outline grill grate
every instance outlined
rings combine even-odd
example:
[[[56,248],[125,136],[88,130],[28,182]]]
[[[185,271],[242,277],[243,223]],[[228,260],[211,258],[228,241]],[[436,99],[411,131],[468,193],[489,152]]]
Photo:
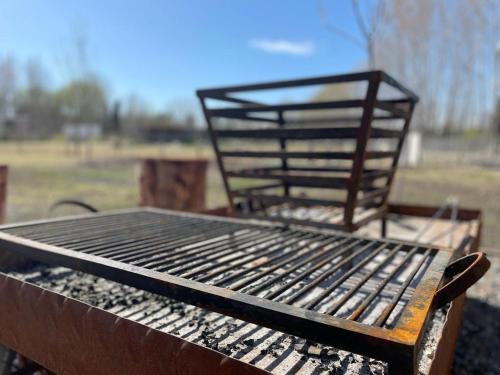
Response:
[[[20,252],[46,262],[79,269],[256,323],[328,344],[351,346],[346,340],[372,336],[377,338],[373,344],[401,341],[392,334],[406,326],[408,312],[415,316],[414,301],[419,300],[424,311],[429,296],[419,294],[419,288],[428,288],[430,275],[436,277],[434,270],[448,261],[449,253],[417,244],[368,239],[329,231],[296,229],[256,224],[243,221],[148,209],[22,224],[2,227],[0,235],[0,248]],[[382,348],[372,349],[367,340],[365,348],[355,348],[369,355],[377,354]],[[355,336],[334,335],[339,328]],[[441,278],[439,274],[434,283],[436,288]]]

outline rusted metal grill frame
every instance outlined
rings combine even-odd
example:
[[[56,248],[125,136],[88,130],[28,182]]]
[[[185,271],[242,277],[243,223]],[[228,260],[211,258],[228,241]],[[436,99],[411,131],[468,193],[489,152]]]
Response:
[[[38,242],[0,232],[0,250],[18,254],[44,262],[69,267],[126,284],[250,322],[346,350],[387,361],[392,373],[415,373],[415,363],[426,321],[433,310],[432,301],[443,276],[443,272],[449,260],[452,256],[452,252],[442,249],[434,249],[436,253],[416,288],[415,292],[404,308],[395,327],[391,329],[376,327],[260,298],[255,296],[232,291],[190,280],[104,258]],[[162,213],[193,218],[205,218],[211,221],[249,225],[245,220],[219,218],[208,216],[173,212],[155,209],[133,209],[121,213],[148,212]],[[25,225],[1,226],[0,231]],[[57,222],[64,219],[37,221],[40,223]],[[104,213],[97,216],[109,216],[117,213]],[[390,241],[390,243],[409,245],[404,242]],[[359,238],[351,235],[342,235],[348,238]],[[254,226],[270,227],[260,224]],[[305,233],[317,231],[310,230]]]
[[[292,224],[302,224],[337,229],[352,232],[374,219],[383,218],[387,211],[387,201],[401,151],[418,97],[412,92],[382,70],[287,81],[199,90],[197,92],[207,124],[231,210],[238,211],[237,199],[253,211],[258,212],[260,207],[283,203],[339,207],[343,209],[342,221],[338,223],[327,223],[268,215],[266,219]],[[354,82],[367,82],[367,90],[364,99],[356,100],[340,100],[325,102],[272,105],[237,98],[234,94],[253,92],[261,90],[292,88],[325,84],[351,83]],[[348,178],[339,177],[297,176],[286,174],[278,175],[271,173],[265,168],[255,168],[251,170],[228,170],[224,161],[229,157],[266,158],[281,158],[281,171],[298,170],[288,165],[288,160],[296,158],[313,159],[352,160],[352,166],[348,171]],[[359,127],[288,128],[287,112],[320,109],[347,109],[350,108],[362,108],[361,117],[349,118],[336,117],[326,120],[330,123],[341,122],[359,122]],[[321,138],[352,139],[356,141],[355,152],[287,152],[287,140],[322,139]],[[279,141],[281,152],[222,151],[219,142],[221,138],[260,139],[272,138]],[[344,201],[296,197],[290,196],[290,186],[329,188],[346,190],[348,195]],[[275,123],[277,128],[262,130],[217,130],[213,124],[215,118],[221,118]],[[271,180],[280,182],[247,189],[231,189],[229,181],[232,177]],[[396,150],[389,152],[366,150],[370,138],[390,138],[397,139]],[[392,159],[390,169],[370,171],[364,168],[365,160],[387,158]],[[400,92],[403,98],[384,100],[377,99],[381,83],[385,83]],[[378,120],[404,119],[404,123],[400,132],[373,126],[373,121]],[[206,102],[211,99],[238,105],[238,107],[211,109]],[[373,211],[368,216],[355,221],[355,211],[357,207],[369,208]],[[283,195],[273,195],[262,193],[266,188],[283,186]],[[255,113],[276,113],[276,120],[253,115]],[[374,182],[382,178],[386,180],[382,186],[372,187]],[[386,111],[387,115],[375,115],[375,109]],[[314,168],[300,168],[300,171],[314,172]],[[252,218],[255,215],[251,212],[243,215]]]

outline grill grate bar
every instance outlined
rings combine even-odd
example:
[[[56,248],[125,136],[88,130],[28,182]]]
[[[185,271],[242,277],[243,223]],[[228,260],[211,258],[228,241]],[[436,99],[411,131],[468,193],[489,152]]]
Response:
[[[36,225],[33,231],[30,226],[8,229],[10,233],[20,236],[24,236],[40,240],[44,240],[52,238],[60,239],[64,239],[66,236],[74,234],[98,233],[102,230],[107,230],[114,231],[122,225],[129,226],[131,225],[130,221],[120,217],[115,218],[106,216],[107,217],[99,217],[80,223],[73,223],[69,226],[64,222],[60,222],[48,223],[44,225]],[[141,218],[146,221],[151,225],[157,222],[162,222],[166,224],[173,222],[172,219],[159,217],[149,218],[139,215],[136,220],[140,222]]]
[[[393,269],[372,292],[371,294],[364,299],[362,303],[358,306],[354,312],[352,312],[348,319],[353,320],[357,320],[360,316],[365,310],[368,306],[380,293],[389,282],[397,273],[401,271],[403,267],[413,256],[418,250],[418,247],[414,247],[411,251],[407,252],[404,258],[398,266]]]
[[[334,289],[360,269],[366,264],[371,261],[379,254],[383,252],[386,248],[386,244],[382,244],[373,252],[361,261],[347,271],[341,276],[337,279],[332,284],[316,297],[305,305],[302,307],[309,309],[314,308],[319,302],[332,293]],[[324,279],[329,276],[334,274],[338,270],[332,270],[324,274]]]
[[[390,251],[387,257],[370,272],[368,273],[356,284],[345,294],[328,309],[326,313],[330,315],[334,315],[359,289],[371,278],[380,270],[384,268],[393,258],[401,248],[403,245],[399,245]]]
[[[375,321],[372,325],[379,326],[383,326],[396,306],[399,300],[402,296],[421,268],[431,253],[432,249],[427,249],[424,253],[421,259],[415,267],[411,273],[406,279],[397,292],[392,298],[388,305],[384,309],[377,319]]]
[[[61,230],[72,228],[86,226],[97,223],[97,224],[104,225],[102,222],[103,217],[99,215],[92,217],[85,217],[85,221],[81,218],[67,219],[59,221],[55,221],[51,222],[45,221],[30,223],[25,224],[21,226],[6,227],[3,230],[15,235],[21,236],[29,234],[34,234],[41,233],[46,234],[51,233],[57,236],[59,233],[52,232],[54,229]],[[120,214],[106,214],[106,222],[109,223],[114,220],[121,223],[121,221],[130,222],[122,213]],[[137,213],[137,218],[148,216],[142,213]],[[168,218],[164,219],[168,221]]]
[[[152,263],[145,265],[145,267],[163,272],[169,270],[174,273],[181,273],[189,269],[192,269],[204,264],[208,261],[214,261],[225,257],[235,252],[239,252],[259,245],[263,243],[265,244],[281,235],[278,233],[266,236],[256,240],[255,237],[259,232],[252,232],[249,241],[247,238],[242,242],[240,237],[240,243],[236,244],[232,244],[230,243],[222,247],[216,247],[214,251],[211,247],[208,252],[197,253],[197,256],[182,260],[181,262],[175,262],[172,264],[170,259]],[[248,255],[252,254],[254,252],[250,252]],[[240,257],[242,256],[237,254],[236,256]],[[224,264],[221,261],[219,265]]]
[[[307,264],[320,260],[326,255],[332,251],[333,251],[339,248],[337,247],[333,250],[330,246],[334,245],[336,241],[325,241],[318,246],[323,250],[318,252],[318,248],[311,249],[308,253],[312,255],[301,261],[292,267],[281,273],[260,284],[253,287],[246,291],[246,293],[254,295],[266,288],[280,282],[284,277],[289,275]]]
[[[348,252],[351,252],[351,249],[362,242],[362,240],[357,240],[343,248],[338,252],[336,252],[321,261],[315,265],[303,271],[277,290],[273,292],[266,295],[267,299],[274,299],[282,294],[290,288],[314,273],[316,271],[328,264],[328,263],[341,256]],[[349,240],[345,239],[339,243],[334,250],[338,249],[340,246],[345,244]]]
[[[102,256],[114,256],[117,260],[130,261],[138,259],[146,255],[152,255],[157,251],[165,251],[174,249],[184,245],[192,236],[194,232],[197,237],[190,242],[200,240],[208,235],[208,238],[215,238],[224,234],[229,234],[233,231],[222,225],[213,225],[211,231],[210,226],[198,225],[195,233],[192,229],[190,224],[186,227],[174,228],[175,232],[170,232],[166,234],[161,232],[147,240],[137,241],[126,246],[122,246],[119,242],[111,248],[107,248],[102,251],[98,251],[92,254]]]
[[[45,241],[55,245],[59,245],[70,246],[74,249],[80,251],[84,251],[88,249],[96,254],[103,248],[111,247],[116,243],[123,245],[124,237],[127,236],[127,241],[132,242],[136,242],[140,239],[146,238],[150,235],[163,232],[166,225],[173,229],[188,227],[194,222],[181,222],[177,223],[160,221],[154,221],[149,227],[147,222],[136,226],[130,227],[130,223],[121,226],[106,228],[103,230],[98,229],[86,230],[82,232],[74,231],[71,237],[61,237],[58,241],[46,240]]]
[[[302,234],[302,233],[293,236],[290,240],[285,242],[282,246],[279,246],[270,251],[269,253],[275,253],[273,252],[283,251],[287,248],[291,246],[295,246],[302,241],[308,239],[313,238],[313,235],[309,234]],[[213,269],[217,268],[226,264],[228,262],[220,262],[222,263],[207,266],[201,269],[192,271],[181,276],[183,277],[192,278],[197,275],[207,271]],[[285,257],[289,256],[293,252],[300,251],[300,249],[283,253],[280,257]],[[258,259],[264,256],[260,253],[249,259]],[[247,259],[248,260],[242,260],[243,264],[247,264],[252,261]],[[229,265],[225,270],[231,269],[234,265]],[[250,271],[250,269],[247,270]]]
[[[303,288],[297,291],[286,297],[283,301],[284,303],[291,304],[296,301],[305,294],[312,291],[315,288],[324,280],[325,280],[332,276],[341,269],[344,265],[348,265],[351,261],[361,254],[374,245],[373,242],[369,242],[369,243],[363,246],[347,257],[345,258],[333,267],[314,279]]]
[[[236,245],[240,246],[239,242],[246,245],[249,241],[254,243],[256,242],[255,237],[261,232],[257,231],[248,230],[240,232],[238,239],[234,236],[239,234],[237,232],[223,235],[209,240],[183,246],[177,249],[171,254],[161,254],[154,255],[146,259],[129,261],[131,264],[157,270],[162,266],[166,265],[170,266],[170,264],[179,260],[183,260],[189,263],[202,256],[204,257],[218,254],[232,248],[237,240],[238,241]],[[273,234],[264,238],[271,238],[279,236],[279,234]],[[187,256],[190,258],[186,260]]]
[[[307,250],[307,246],[302,245],[294,251],[290,251],[284,254],[285,259],[273,265],[269,268],[245,279],[240,280],[226,287],[233,290],[240,290],[257,280],[261,279],[263,275],[264,276],[270,274],[275,271],[286,265],[301,259],[305,257],[310,255],[315,249]],[[319,254],[324,254],[325,252],[324,250]],[[288,256],[293,255],[291,258]],[[305,240],[309,238],[304,238]]]
[[[214,285],[220,286],[245,274],[253,271],[260,267],[271,263],[275,260],[285,256],[297,250],[292,250],[289,252],[282,253],[267,258],[268,256],[284,251],[288,247],[293,246],[295,242],[302,240],[305,238],[311,237],[302,233],[298,234],[296,233],[286,239],[286,237],[272,245],[269,249],[265,249],[265,251],[256,253],[257,254],[247,259],[243,259],[217,270],[221,266],[211,266],[203,271],[210,269],[215,269],[215,271],[209,272],[207,275],[193,278],[197,281],[202,282],[208,281],[244,265],[248,264],[265,257],[268,259],[250,267],[245,268],[230,275],[226,276],[214,283]]]

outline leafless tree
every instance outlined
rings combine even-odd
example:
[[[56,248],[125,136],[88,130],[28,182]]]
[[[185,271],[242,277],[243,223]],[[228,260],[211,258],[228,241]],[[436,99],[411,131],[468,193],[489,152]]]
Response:
[[[384,14],[385,0],[381,0],[377,1],[374,7],[368,11],[368,17],[364,17],[358,0],[350,0],[354,17],[361,36],[359,37],[351,32],[340,27],[330,20],[322,0],[318,0],[317,3],[318,10],[322,24],[328,30],[334,33],[362,49],[367,53],[368,67],[372,70],[376,68],[376,59],[375,52],[376,32]]]

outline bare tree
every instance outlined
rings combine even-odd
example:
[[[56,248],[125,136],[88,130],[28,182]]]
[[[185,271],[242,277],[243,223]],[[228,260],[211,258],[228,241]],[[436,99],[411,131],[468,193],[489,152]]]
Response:
[[[440,129],[448,133],[460,131],[473,126],[480,126],[480,118],[489,110],[490,102],[488,92],[495,38],[495,22],[499,22],[493,15],[498,14],[499,4],[495,2],[479,0],[436,1],[430,0],[386,0],[383,17],[384,21],[375,35],[375,53],[378,66],[397,76],[420,95],[421,99],[415,115],[415,124],[423,128]]]
[[[359,31],[362,37],[360,37],[338,26],[331,22],[328,16],[322,0],[317,0],[317,6],[321,21],[325,28],[341,37],[362,49],[367,53],[368,65],[371,70],[376,69],[375,43],[376,41],[375,36],[380,23],[384,14],[385,2],[384,0],[377,1],[374,7],[368,10],[368,17],[364,17],[359,2],[356,0],[351,0],[351,5],[354,17]]]
[[[0,57],[0,124],[4,123],[9,120],[13,119],[15,112],[15,98],[17,87],[17,78],[14,61],[11,57],[6,57],[2,59]]]

